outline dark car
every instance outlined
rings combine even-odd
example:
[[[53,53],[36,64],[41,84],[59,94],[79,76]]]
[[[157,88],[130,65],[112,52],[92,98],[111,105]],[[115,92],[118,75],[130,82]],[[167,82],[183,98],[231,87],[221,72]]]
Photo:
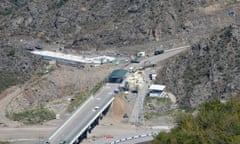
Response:
[[[40,45],[36,45],[35,48],[36,49],[40,50],[43,49]]]
[[[43,144],[51,144],[47,141],[44,141]]]
[[[131,63],[140,63],[140,60],[136,58],[134,59],[133,60],[132,58]]]
[[[25,50],[30,51],[32,51],[35,50],[31,47],[26,47]]]
[[[165,52],[163,51],[165,50],[156,50],[155,52],[154,50],[154,55],[159,55]]]

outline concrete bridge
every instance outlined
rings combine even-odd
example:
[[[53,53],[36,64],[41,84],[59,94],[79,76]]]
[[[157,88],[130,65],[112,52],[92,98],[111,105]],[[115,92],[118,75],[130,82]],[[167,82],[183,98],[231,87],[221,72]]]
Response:
[[[113,92],[118,86],[118,84],[108,84],[102,88],[99,93],[94,96],[92,96],[72,114],[70,118],[69,118],[54,131],[44,142],[44,144],[76,144],[80,143],[83,139],[87,137],[88,133],[90,133],[94,127],[98,124],[100,120],[108,111],[114,99],[114,95]]]
[[[100,119],[105,115],[111,105],[111,104],[114,99],[113,91],[118,88],[119,84],[107,84],[107,85],[103,87],[101,91],[96,95],[89,98],[78,110],[74,112],[72,116],[61,125],[58,129],[53,132],[50,136],[44,143],[47,144],[76,144],[80,143],[82,139],[86,138],[88,133],[98,124]],[[171,49],[165,51],[163,55],[150,57],[142,61],[137,65],[139,66],[143,66],[145,62],[150,61],[153,63],[156,63],[167,59],[189,48],[188,44],[187,46],[184,46]],[[129,65],[130,68],[133,65]]]

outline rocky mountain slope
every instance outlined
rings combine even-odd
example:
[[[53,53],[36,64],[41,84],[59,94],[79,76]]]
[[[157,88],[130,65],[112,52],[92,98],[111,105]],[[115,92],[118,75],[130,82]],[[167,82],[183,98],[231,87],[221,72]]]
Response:
[[[200,103],[208,100],[215,99],[223,100],[228,98],[234,95],[240,91],[239,84],[240,86],[240,25],[233,24],[227,27],[210,37],[202,40],[198,43],[192,46],[192,49],[187,52],[187,53],[177,57],[168,61],[167,66],[160,71],[160,75],[157,80],[167,85],[169,91],[173,92],[177,97],[179,103],[186,106],[195,107]]]
[[[102,49],[110,47],[118,47],[151,41],[158,41],[167,38],[175,37],[179,34],[193,34],[197,32],[199,34],[204,32],[206,34],[219,27],[222,27],[227,22],[226,17],[222,17],[219,19],[218,15],[225,15],[225,9],[233,2],[229,0],[206,0],[194,1],[190,0],[182,1],[171,0],[151,1],[143,0],[139,1],[135,0],[106,0],[102,1],[94,0],[90,1],[84,0],[55,0],[51,1],[23,0],[3,0],[1,5],[0,18],[1,23],[0,28],[2,33],[9,36],[24,35],[34,37],[38,37],[48,42],[56,42],[65,43],[78,48],[85,49]],[[223,13],[219,10],[224,10]]]
[[[160,42],[175,39],[190,43],[197,41],[201,37],[206,37],[210,34],[232,23],[237,17],[228,15],[227,12],[232,9],[237,11],[234,6],[238,4],[238,0],[200,0],[196,1],[188,0],[183,1],[179,0],[158,0],[154,1],[142,0],[105,0],[101,1],[97,0],[50,0],[2,0],[0,4],[0,50],[1,54],[0,69],[1,74],[0,81],[3,84],[2,89],[26,79],[38,69],[42,68],[41,62],[36,58],[21,49],[28,47],[33,47],[38,44],[46,43],[50,45],[59,43],[67,48],[82,50],[104,50],[108,48],[115,48],[120,49],[126,46],[132,46],[136,44],[143,44],[149,42]],[[21,42],[21,39],[27,39],[27,42]],[[34,41],[36,39],[40,40],[38,42]]]
[[[33,56],[22,49],[17,48],[15,47],[19,47],[16,44],[12,43],[6,39],[1,39],[0,42],[0,92],[8,87],[8,86],[23,82],[30,78],[32,73],[34,72],[41,67],[42,63],[39,59]]]

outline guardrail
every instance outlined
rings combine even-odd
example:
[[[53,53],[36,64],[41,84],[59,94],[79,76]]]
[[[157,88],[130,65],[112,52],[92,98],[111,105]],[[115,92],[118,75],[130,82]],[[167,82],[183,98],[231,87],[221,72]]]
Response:
[[[157,130],[156,132],[154,132],[142,134],[131,136],[119,139],[113,141],[108,143],[109,144],[115,144],[123,142],[130,141],[135,139],[139,139],[147,137],[152,137],[157,135],[158,134]]]
[[[59,128],[55,130],[47,140],[50,141],[51,141],[51,140],[64,126],[76,115],[77,115],[78,112],[89,103],[89,101],[93,99],[93,96],[89,97],[79,108],[79,109],[74,112],[72,116],[65,121]]]
[[[105,104],[103,108],[102,107],[100,111],[99,109],[99,111],[88,123],[74,138],[70,141],[70,144],[73,144],[78,138],[82,133],[83,135],[83,132],[87,130],[87,129],[95,120],[106,108],[110,105],[115,98],[113,97],[112,97],[107,104]]]

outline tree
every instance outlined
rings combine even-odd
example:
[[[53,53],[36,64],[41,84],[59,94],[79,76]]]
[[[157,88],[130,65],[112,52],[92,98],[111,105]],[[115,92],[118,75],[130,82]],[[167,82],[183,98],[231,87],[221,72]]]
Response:
[[[226,143],[231,144],[235,144],[239,143],[240,137],[240,93],[238,95],[232,98],[226,103],[221,103],[220,101],[216,100],[202,104],[199,108],[198,115],[195,117],[188,113],[181,117],[177,120],[178,126],[173,129],[168,133],[159,133],[154,139],[153,144],[198,144],[213,143],[224,144]]]

